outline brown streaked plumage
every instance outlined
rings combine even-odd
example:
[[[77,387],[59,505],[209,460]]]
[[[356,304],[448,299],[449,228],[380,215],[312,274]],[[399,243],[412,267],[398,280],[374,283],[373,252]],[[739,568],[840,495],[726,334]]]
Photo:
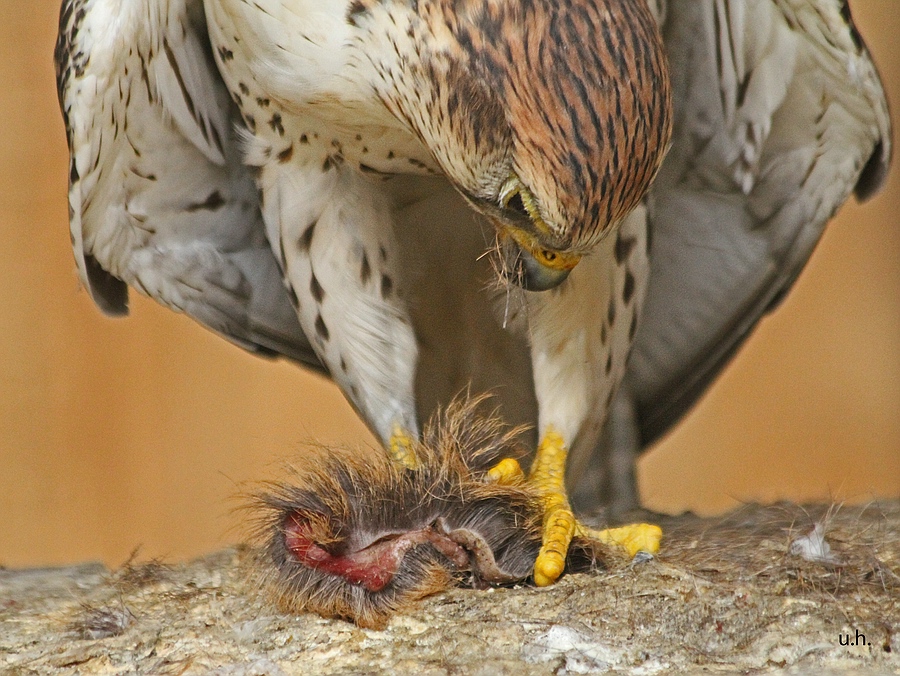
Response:
[[[529,2],[437,0],[410,4],[418,19],[409,21],[421,61],[412,66],[400,61],[397,72],[385,69],[384,101],[424,141],[450,178],[482,208],[499,207],[496,182],[515,172],[539,201],[542,219],[550,228],[546,239],[559,249],[586,252],[640,202],[664,158],[671,134],[671,92],[663,46],[655,20],[644,0]],[[355,3],[354,24],[368,27],[384,9],[375,1]],[[411,75],[417,86],[410,90],[396,85],[398,80]]]
[[[666,61],[656,21],[643,0],[621,0],[595,3],[564,0],[557,2],[444,3],[454,10],[445,16],[458,45],[478,75],[504,103],[512,142],[512,169],[540,200],[542,216],[563,248],[585,251],[640,202],[664,157],[671,133],[671,98]]]

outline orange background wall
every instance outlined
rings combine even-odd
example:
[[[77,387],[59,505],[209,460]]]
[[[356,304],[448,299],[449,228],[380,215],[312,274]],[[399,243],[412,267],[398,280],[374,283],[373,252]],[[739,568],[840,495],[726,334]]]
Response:
[[[0,436],[0,565],[23,566],[93,559],[119,564],[140,544],[142,556],[189,557],[237,539],[232,498],[246,481],[272,475],[276,463],[311,438],[330,443],[357,443],[371,438],[332,385],[286,364],[254,359],[191,322],[134,294],[130,319],[103,318],[77,284],[66,224],[66,152],[62,124],[56,103],[51,58],[57,22],[58,0],[0,3]],[[895,171],[886,189],[871,205],[846,207],[832,225],[805,273],[782,309],[761,328],[693,415],[640,462],[641,489],[646,505],[659,510],[718,512],[745,500],[810,499],[865,501],[877,496],[900,497],[900,171]],[[900,67],[896,47],[900,18],[895,0],[857,0],[853,6],[861,29],[879,61],[890,94],[900,107]]]

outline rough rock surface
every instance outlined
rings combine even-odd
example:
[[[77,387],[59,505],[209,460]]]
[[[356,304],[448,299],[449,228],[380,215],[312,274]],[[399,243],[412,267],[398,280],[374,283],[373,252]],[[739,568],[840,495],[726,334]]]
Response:
[[[900,673],[900,502],[884,502],[861,507],[796,506],[746,507],[720,519],[701,519],[688,515],[661,520],[667,535],[658,558],[596,574],[568,576],[550,589],[454,590],[423,601],[412,613],[395,617],[384,632],[365,630],[348,623],[310,615],[288,616],[273,610],[252,580],[252,553],[246,548],[229,549],[183,565],[133,561],[116,571],[92,564],[58,569],[0,571],[0,674],[205,674],[240,675],[408,673],[427,674],[554,674],[607,672],[627,674],[758,672],[786,670],[798,673]],[[824,543],[813,530],[820,521],[824,526]]]

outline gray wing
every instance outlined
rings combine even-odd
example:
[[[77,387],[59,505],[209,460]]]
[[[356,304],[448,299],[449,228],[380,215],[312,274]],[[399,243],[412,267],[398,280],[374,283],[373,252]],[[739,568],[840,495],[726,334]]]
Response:
[[[59,95],[71,154],[69,198],[71,237],[80,279],[100,308],[109,315],[126,315],[129,285],[173,309],[181,311],[250,351],[283,356],[322,369],[301,329],[265,234],[254,178],[241,161],[237,133],[239,116],[219,75],[210,50],[201,0],[169,3],[159,1],[65,0],[61,8],[60,29],[55,55]]]
[[[762,317],[783,298],[810,257],[827,222],[853,191],[862,199],[874,194],[887,173],[891,142],[887,106],[879,76],[851,19],[847,2],[770,0],[686,1],[671,3],[664,31],[675,81],[676,113],[674,144],[654,187],[652,199],[653,246],[651,278],[645,312],[630,363],[627,386],[635,400],[642,445],[652,443],[686,412],[722,369]]]
[[[621,508],[636,506],[632,465],[637,454],[665,433],[700,397],[760,321],[784,297],[810,257],[828,221],[853,191],[862,200],[876,192],[887,172],[891,154],[890,122],[882,84],[868,52],[853,24],[847,3],[836,0],[669,0],[663,31],[671,65],[675,95],[675,128],[672,146],[650,196],[652,226],[651,275],[647,299],[625,379],[609,422],[607,444],[597,453],[605,468],[608,494],[603,497]]]

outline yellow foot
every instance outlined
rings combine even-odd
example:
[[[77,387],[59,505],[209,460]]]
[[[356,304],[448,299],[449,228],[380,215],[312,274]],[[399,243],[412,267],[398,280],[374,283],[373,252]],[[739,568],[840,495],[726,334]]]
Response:
[[[543,543],[534,565],[534,581],[537,586],[547,586],[554,583],[564,571],[567,554],[572,540],[575,535],[620,548],[632,557],[640,551],[658,552],[662,532],[659,527],[648,524],[638,524],[603,530],[591,529],[577,522],[571,509],[565,489],[565,467],[567,452],[562,436],[550,427],[546,432],[538,448],[528,481],[540,492],[544,504]]]
[[[417,469],[419,465],[415,452],[414,440],[412,436],[399,425],[394,425],[389,442],[389,447],[392,458],[400,464],[409,469]]]
[[[540,493],[544,502],[543,543],[534,565],[534,581],[537,586],[547,586],[555,582],[563,572],[567,553],[576,528],[576,521],[570,507],[565,488],[565,467],[567,452],[562,436],[550,427],[540,443],[530,472],[529,481]]]
[[[524,478],[524,473],[518,461],[512,458],[507,458],[498,462],[495,466],[488,470],[487,475],[489,480],[502,485],[507,485],[520,483]]]
[[[535,563],[533,576],[536,586],[548,586],[557,581],[564,571],[568,550],[575,532],[577,523],[571,510],[567,505],[552,505],[545,503],[543,543]]]
[[[579,523],[576,527],[576,534],[580,537],[598,541],[604,544],[621,548],[631,559],[639,552],[647,552],[655,555],[659,550],[662,533],[661,528],[655,525],[643,523],[639,524],[632,524],[620,527],[601,530],[596,530],[585,526]]]

